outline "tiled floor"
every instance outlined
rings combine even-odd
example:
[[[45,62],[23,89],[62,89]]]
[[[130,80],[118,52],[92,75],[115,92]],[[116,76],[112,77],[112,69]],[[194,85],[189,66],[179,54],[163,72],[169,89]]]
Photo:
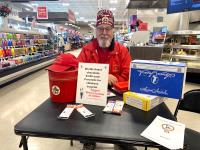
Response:
[[[0,140],[1,150],[17,150],[20,139],[20,136],[15,135],[14,130],[14,125],[49,97],[48,76],[46,70],[42,70],[18,81],[5,87],[0,89]],[[72,148],[68,140],[62,140],[39,138],[35,138],[31,137],[28,141],[29,149],[32,150],[79,150],[83,147],[79,142],[75,141]],[[179,114],[179,121],[185,123],[187,127],[190,127],[200,132],[200,116],[196,114],[188,114],[183,112]],[[177,100],[167,99],[166,102],[171,111],[174,112],[176,106]],[[113,149],[113,144],[101,144],[97,143],[97,149],[100,150],[100,149],[107,150]],[[200,88],[200,85],[190,83],[186,83],[185,91],[192,89]],[[75,55],[78,55],[79,51],[74,51]],[[143,148],[139,148],[140,150]]]

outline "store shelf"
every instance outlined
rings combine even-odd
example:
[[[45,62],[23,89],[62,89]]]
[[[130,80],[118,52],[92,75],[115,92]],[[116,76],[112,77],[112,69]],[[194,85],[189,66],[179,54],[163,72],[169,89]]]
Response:
[[[10,68],[2,69],[0,71],[1,78],[0,76],[0,87],[6,83],[21,77],[27,74],[43,68],[49,66],[47,65],[51,65],[54,60],[54,59],[57,55],[58,54],[48,57],[44,57],[43,59],[39,60],[24,64],[14,67]]]
[[[196,60],[200,60],[200,57],[199,56],[185,55],[171,55],[172,58],[175,58],[185,60],[191,60],[195,61]]]
[[[170,54],[166,53],[162,53],[162,57],[170,57]]]
[[[27,45],[19,46],[15,46],[16,48],[15,49],[28,48],[30,48],[34,46],[44,46],[48,44],[35,44],[33,45]],[[10,47],[14,47],[12,46],[7,46]]]
[[[2,29],[4,30],[0,29],[0,32],[7,33],[15,33],[24,34],[28,34],[41,35],[46,35],[49,33],[44,33],[30,30],[22,30],[8,29]]]
[[[5,35],[1,37],[3,37],[0,41],[2,44],[1,46],[6,48],[6,50],[1,53],[1,60],[0,77],[0,86],[1,86],[15,79],[21,78],[26,75],[37,70],[42,68],[52,63],[52,59],[56,57],[58,55],[54,49],[53,48],[53,47],[48,46],[47,40],[48,42],[48,40],[46,36],[48,34],[39,33],[32,31],[16,31],[12,29],[6,30],[8,29],[4,30],[0,33]],[[16,42],[13,46],[8,46],[9,44],[9,40],[11,39]],[[17,37],[16,33],[20,33],[19,34],[18,40],[13,37]],[[31,42],[27,44],[25,41],[27,40],[31,41]],[[9,33],[13,33],[13,35],[8,37]],[[17,43],[19,41],[21,43]],[[10,43],[10,45],[14,44]],[[13,49],[10,48],[12,47]]]
[[[195,49],[200,50],[200,45],[173,45],[168,47],[172,48],[176,48],[179,49],[177,48],[182,49]],[[167,46],[168,46],[168,45],[167,44]]]
[[[165,53],[164,54],[163,52],[162,57],[165,57],[166,59],[166,57],[179,59],[184,60],[190,60],[194,61],[199,60],[200,62],[200,56],[184,55],[172,55]]]
[[[195,35],[200,34],[200,31],[184,30],[181,31],[169,32],[168,35]]]
[[[3,68],[0,69],[0,78],[1,78],[8,75],[16,72],[27,68],[30,67],[31,67],[38,64],[42,63],[51,59],[55,58],[58,54],[54,54],[50,56],[45,56],[39,59],[33,60],[29,62],[24,63],[16,65],[17,66],[10,66]]]
[[[29,40],[39,40],[37,39],[19,39],[22,40],[26,40],[24,41]],[[49,40],[47,39],[38,39],[41,40]]]

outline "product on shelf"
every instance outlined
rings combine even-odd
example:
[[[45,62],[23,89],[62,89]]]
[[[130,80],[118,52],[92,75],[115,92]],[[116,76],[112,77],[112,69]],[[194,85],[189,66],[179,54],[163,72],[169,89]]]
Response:
[[[180,55],[187,55],[185,51],[183,49],[179,49],[178,51],[177,49],[177,54]]]
[[[54,50],[47,47],[47,40],[48,40],[46,35],[25,34],[5,33],[0,33],[0,69],[8,68],[9,66],[9,68],[26,63],[28,63],[32,61],[36,61],[41,59],[44,58],[51,56],[56,53]]]

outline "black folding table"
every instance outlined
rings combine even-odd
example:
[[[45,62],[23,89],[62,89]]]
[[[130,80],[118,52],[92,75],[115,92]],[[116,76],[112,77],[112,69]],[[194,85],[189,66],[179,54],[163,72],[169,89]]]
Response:
[[[24,150],[28,150],[27,139],[28,136],[40,137],[60,139],[79,140],[88,140],[105,143],[126,143],[133,144],[137,146],[159,146],[159,145],[141,136],[140,135],[143,130],[152,122],[157,115],[173,120],[176,120],[172,114],[169,110],[167,106],[163,103],[157,106],[151,110],[147,112],[141,110],[127,105],[124,105],[123,111],[121,115],[107,114],[103,113],[102,111],[104,107],[99,106],[87,105],[83,105],[95,114],[95,116],[90,118],[85,119],[84,117],[75,110],[72,114],[69,119],[65,120],[58,119],[59,114],[62,112],[66,105],[66,104],[57,103],[53,103],[50,99],[48,99],[39,106],[22,120],[14,126],[14,130],[16,134],[21,136],[23,140],[21,140]],[[111,99],[121,99],[123,98],[118,96]]]

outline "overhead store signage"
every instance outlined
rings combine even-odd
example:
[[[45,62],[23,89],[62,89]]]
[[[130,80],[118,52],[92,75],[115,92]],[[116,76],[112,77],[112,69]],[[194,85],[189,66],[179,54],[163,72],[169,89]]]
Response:
[[[38,6],[37,9],[37,19],[48,19],[48,14],[47,7],[45,6]]]
[[[196,10],[200,10],[200,0],[168,0],[167,14],[182,12]]]
[[[37,1],[42,1],[40,0],[8,0],[6,1],[15,2],[24,2]],[[42,0],[45,1],[59,1],[57,0]]]
[[[68,9],[68,20],[73,23],[77,22],[76,21],[75,15],[73,11],[70,9]]]

